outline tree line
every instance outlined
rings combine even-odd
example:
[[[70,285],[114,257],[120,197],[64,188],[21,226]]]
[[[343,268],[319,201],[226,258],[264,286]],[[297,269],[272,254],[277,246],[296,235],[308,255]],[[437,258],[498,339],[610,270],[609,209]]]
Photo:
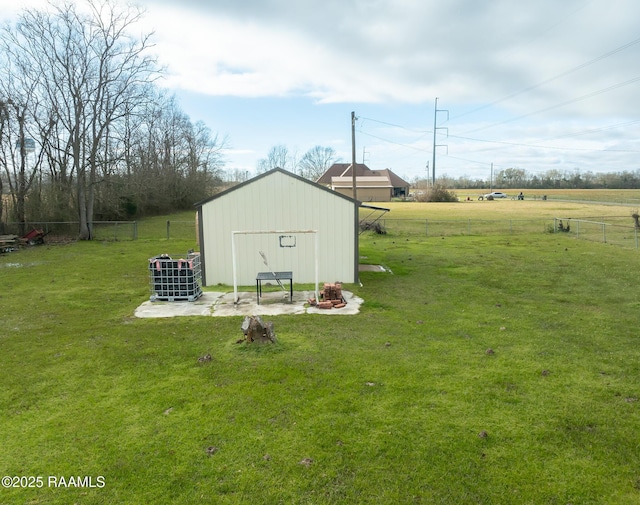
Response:
[[[333,164],[341,161],[336,152],[333,148],[318,145],[310,149],[303,155],[299,157],[296,152],[291,152],[286,145],[277,145],[272,147],[265,158],[261,158],[257,163],[257,173],[263,173],[274,168],[282,168],[310,180],[314,181],[321,177]]]
[[[489,187],[507,189],[635,189],[640,187],[640,169],[629,171],[595,173],[591,171],[583,172],[579,170],[565,171],[553,169],[540,173],[529,173],[523,169],[515,168],[509,168],[497,172],[492,179],[474,178],[463,176],[456,178],[445,175],[437,178],[437,183],[442,186],[454,189],[485,189]],[[417,186],[427,186],[427,180],[417,179],[412,182]]]
[[[23,233],[26,221],[78,221],[80,239],[92,239],[93,222],[190,208],[194,202],[209,195],[221,184],[222,152],[225,142],[201,122],[193,123],[177,104],[175,98],[164,93],[155,83],[163,74],[152,52],[151,35],[131,36],[143,12],[133,7],[119,8],[109,1],[88,0],[83,4],[50,5],[48,10],[24,9],[14,24],[5,26],[0,33],[0,212],[0,220],[18,222]]]

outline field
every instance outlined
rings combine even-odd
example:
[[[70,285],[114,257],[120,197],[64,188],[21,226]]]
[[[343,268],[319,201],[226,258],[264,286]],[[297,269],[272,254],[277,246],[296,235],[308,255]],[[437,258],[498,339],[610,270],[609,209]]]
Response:
[[[636,326],[640,309],[638,251],[537,229],[516,234],[434,236],[366,233],[360,237],[362,262],[385,265],[392,273],[361,272],[361,284],[346,287],[365,300],[359,316],[298,315],[273,317],[279,344],[253,347],[239,344],[241,318],[194,317],[152,320],[134,318],[134,309],[148,297],[147,258],[162,252],[185,251],[195,245],[187,224],[184,238],[165,239],[165,220],[190,221],[193,212],[140,222],[139,241],[79,243],[29,248],[1,256],[0,411],[0,477],[9,476],[0,490],[1,504],[344,504],[636,504],[640,502],[640,351]],[[631,208],[570,202],[508,201],[449,204],[390,204],[389,218],[448,220],[546,220],[555,217],[628,216]],[[197,362],[206,353],[212,354],[211,362]]]
[[[640,189],[527,189],[511,189],[503,191],[511,197],[517,195],[522,191],[525,197],[525,201],[532,200],[540,200],[545,196],[550,200],[563,200],[589,202],[600,202],[610,204],[640,205]],[[459,190],[455,192],[461,200],[466,200],[467,197],[476,200],[479,195],[489,193],[489,189],[483,190]]]

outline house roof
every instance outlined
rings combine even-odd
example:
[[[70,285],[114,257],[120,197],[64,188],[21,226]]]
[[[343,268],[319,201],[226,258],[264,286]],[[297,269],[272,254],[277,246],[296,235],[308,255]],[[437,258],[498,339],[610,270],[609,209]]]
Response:
[[[389,181],[391,187],[408,187],[411,185],[389,169],[377,170],[371,170],[364,164],[360,164],[356,163],[356,178],[360,181],[364,181],[364,178],[375,177],[384,178]],[[353,177],[350,163],[335,163],[316,181],[318,184],[331,185],[334,178],[344,178],[348,177],[352,179]]]
[[[389,169],[385,169],[381,172],[386,172],[387,175],[393,187],[409,187],[411,183],[409,183],[393,172]]]
[[[330,185],[332,177],[344,177],[348,176],[352,178],[351,163],[335,163],[315,182],[319,184]],[[365,165],[356,163],[356,177],[371,175],[371,170]]]
[[[357,188],[394,188],[387,177],[375,176],[363,176],[361,177],[357,177]],[[331,186],[334,188],[352,188],[353,181],[351,177],[332,177],[331,182]]]
[[[258,175],[248,180],[205,199],[194,204],[195,207],[198,208],[211,201],[238,190],[261,179],[278,172],[315,187],[319,190],[328,192],[337,197],[345,199],[354,203],[361,203],[348,196],[337,193],[322,185],[299,176],[293,173],[280,168],[276,168]]]

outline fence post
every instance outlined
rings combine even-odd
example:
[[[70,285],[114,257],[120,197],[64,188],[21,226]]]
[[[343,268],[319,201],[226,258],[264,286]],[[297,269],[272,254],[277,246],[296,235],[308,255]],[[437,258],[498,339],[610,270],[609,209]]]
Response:
[[[167,220],[166,226],[167,234],[167,240],[171,239],[170,238],[170,220]]]
[[[469,217],[468,222],[468,235],[471,235],[471,220]]]
[[[607,242],[606,237],[606,225],[603,221],[602,225],[603,235],[603,242],[605,243]]]
[[[138,234],[137,221],[134,221],[133,224],[133,240],[137,240],[138,236]]]
[[[510,234],[513,234],[512,219],[509,220],[510,228]]]
[[[428,236],[428,219],[425,219],[425,234],[427,238]]]

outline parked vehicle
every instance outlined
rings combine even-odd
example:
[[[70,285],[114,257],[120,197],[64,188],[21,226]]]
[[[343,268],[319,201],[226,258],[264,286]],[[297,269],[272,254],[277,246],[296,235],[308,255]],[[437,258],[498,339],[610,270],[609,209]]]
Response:
[[[506,193],[500,192],[492,192],[487,194],[486,194],[482,197],[485,199],[490,199],[490,197],[493,199],[503,199],[508,197]]]

